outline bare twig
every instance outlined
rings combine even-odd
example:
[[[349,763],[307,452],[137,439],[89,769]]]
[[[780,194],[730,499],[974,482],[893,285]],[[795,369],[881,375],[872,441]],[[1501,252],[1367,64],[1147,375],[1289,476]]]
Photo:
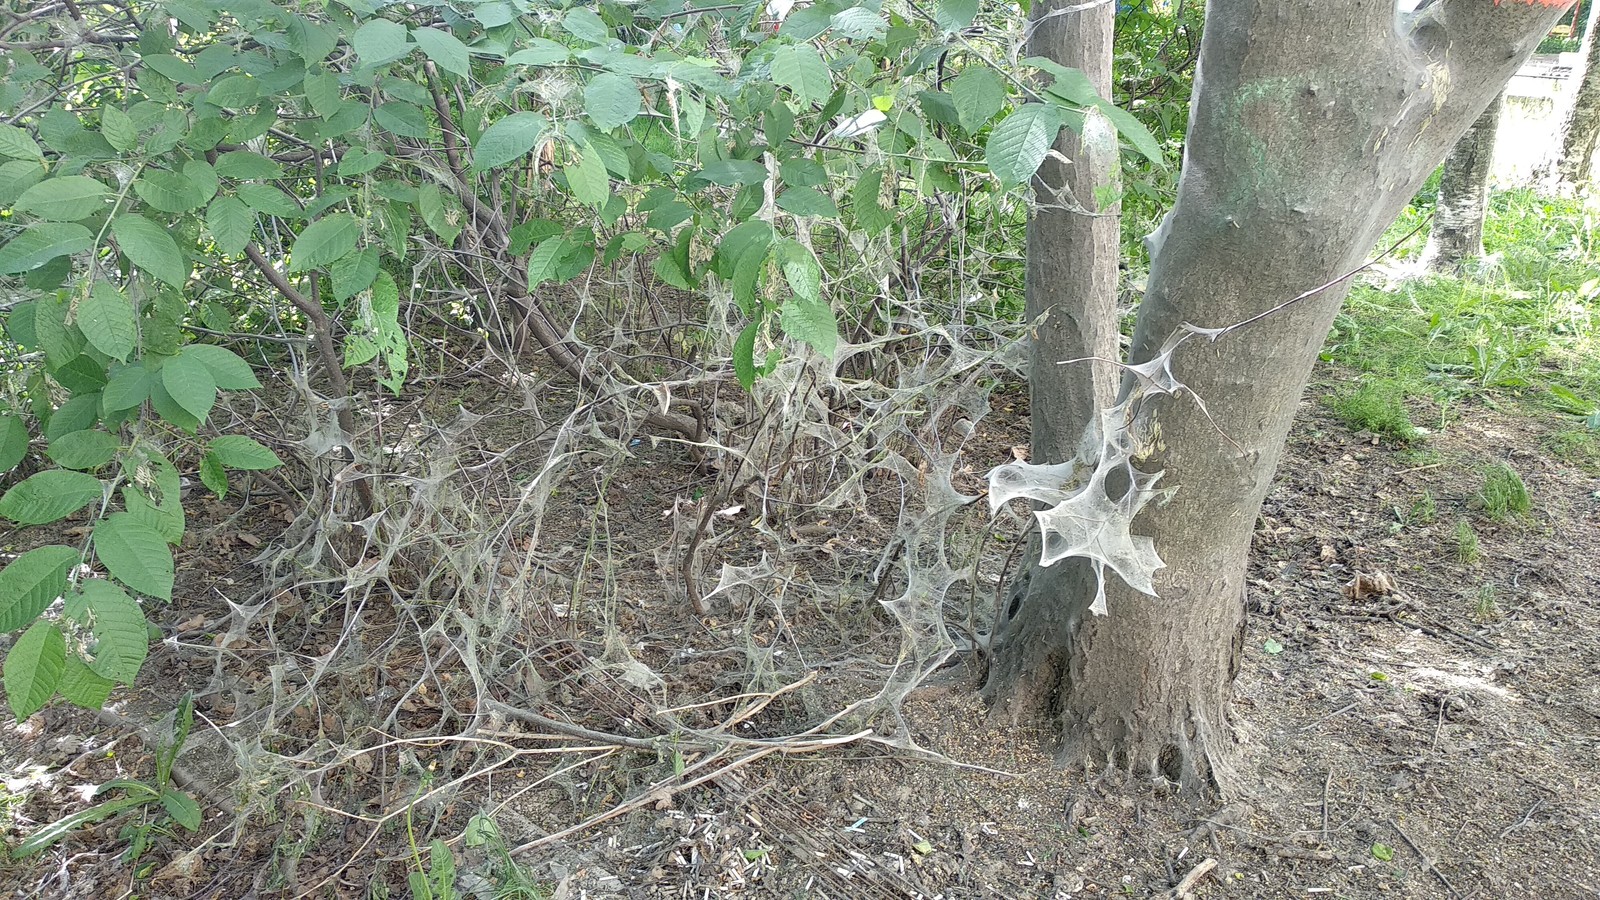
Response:
[[[315,342],[336,400],[334,404],[337,421],[347,440],[347,449],[353,464],[359,464],[360,458],[352,444],[357,429],[348,401],[351,396],[350,386],[332,338],[332,324],[322,307],[296,289],[287,279],[265,256],[255,242],[250,242],[245,249],[246,255],[278,292],[306,317],[313,327]],[[375,507],[371,485],[358,473],[355,483],[364,516]]]
[[[1168,891],[1165,896],[1174,900],[1178,900],[1189,894],[1197,882],[1217,867],[1218,863],[1215,858],[1207,858],[1193,868],[1180,880],[1178,884]]]
[[[1459,893],[1443,873],[1430,858],[1398,823],[1397,820],[1391,819],[1390,823],[1393,828],[1418,856],[1425,868],[1434,874],[1452,897],[1460,897]]]
[[[1498,839],[1502,840],[1515,830],[1526,825],[1532,818],[1545,804],[1545,798],[1541,797],[1534,802],[1520,820],[1507,827],[1499,833]]]

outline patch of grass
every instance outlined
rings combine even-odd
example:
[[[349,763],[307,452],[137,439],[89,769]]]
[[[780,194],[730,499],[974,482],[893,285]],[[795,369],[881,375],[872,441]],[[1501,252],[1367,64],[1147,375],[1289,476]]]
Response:
[[[1463,519],[1458,521],[1454,534],[1457,560],[1463,564],[1473,565],[1481,560],[1481,551],[1477,534],[1467,520]]]
[[[1600,435],[1587,428],[1570,428],[1548,435],[1544,441],[1545,449],[1554,457],[1562,461],[1591,471],[1600,470]]]
[[[1462,278],[1433,276],[1412,278],[1386,285],[1357,284],[1337,321],[1322,355],[1328,360],[1414,386],[1413,393],[1428,391],[1442,402],[1469,395],[1511,396],[1570,412],[1600,408],[1600,278],[1596,278],[1597,235],[1583,200],[1544,198],[1524,189],[1494,193],[1485,232],[1486,258],[1476,271]],[[1422,223],[1431,212],[1432,197],[1424,192],[1385,238],[1384,247]],[[1399,254],[1419,254],[1427,235],[1423,228]]]
[[[1422,494],[1413,503],[1408,517],[1411,523],[1424,525],[1431,524],[1437,519],[1437,503],[1431,492],[1425,489]]]
[[[1483,483],[1477,499],[1487,515],[1494,521],[1501,522],[1526,516],[1531,511],[1531,498],[1525,484],[1518,473],[1508,465],[1502,462],[1493,464],[1485,470]]]
[[[1437,450],[1426,448],[1408,448],[1398,452],[1397,459],[1402,468],[1417,469],[1441,464],[1444,460],[1444,456]]]
[[[1479,587],[1474,605],[1473,617],[1482,623],[1497,620],[1500,616],[1497,600],[1498,593],[1494,582],[1486,582]]]
[[[1366,431],[1407,445],[1421,439],[1421,433],[1411,421],[1404,405],[1404,390],[1396,383],[1384,381],[1365,381],[1354,389],[1340,393],[1329,399],[1328,404],[1352,431]]]

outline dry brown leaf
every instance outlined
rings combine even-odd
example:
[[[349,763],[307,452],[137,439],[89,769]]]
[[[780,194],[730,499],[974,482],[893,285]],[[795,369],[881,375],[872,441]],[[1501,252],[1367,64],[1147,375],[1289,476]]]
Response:
[[[1376,596],[1384,596],[1394,593],[1397,589],[1392,577],[1380,571],[1369,573],[1358,573],[1343,589],[1343,594],[1347,599],[1357,601]]]

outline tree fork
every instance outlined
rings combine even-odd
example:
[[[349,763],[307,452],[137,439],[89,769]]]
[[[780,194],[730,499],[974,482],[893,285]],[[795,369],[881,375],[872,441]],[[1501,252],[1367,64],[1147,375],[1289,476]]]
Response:
[[[1209,6],[1176,205],[1151,237],[1152,267],[1129,358],[1138,364],[1158,357],[1169,339],[1191,325],[1215,327],[1251,322],[1213,341],[1194,339],[1178,351],[1172,370],[1194,396],[1146,396],[1137,426],[1156,437],[1141,470],[1162,473],[1177,492],[1166,505],[1150,505],[1136,520],[1137,532],[1152,538],[1166,565],[1155,577],[1159,599],[1143,595],[1108,573],[1108,617],[1087,613],[1095,577],[1066,561],[1025,573],[997,623],[986,695],[1015,718],[1047,720],[1060,730],[1062,759],[1175,781],[1187,789],[1239,790],[1229,700],[1243,645],[1246,565],[1253,529],[1312,367],[1349,285],[1346,279],[1446,153],[1531,53],[1566,4],[1440,0],[1413,14],[1398,14],[1393,0],[1349,0],[1329,5],[1262,4],[1251,0],[1213,0]],[[1049,463],[1071,458],[1079,432],[1069,430],[1084,398],[1097,396],[1087,364],[1055,365],[1095,353],[1061,353],[1040,328],[1034,358],[1035,461]],[[1036,310],[1033,254],[1051,250],[1030,240],[1029,310]]]

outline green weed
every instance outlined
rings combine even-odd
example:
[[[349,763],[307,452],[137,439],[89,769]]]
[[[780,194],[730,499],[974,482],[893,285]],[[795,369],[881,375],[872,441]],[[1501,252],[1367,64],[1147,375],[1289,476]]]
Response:
[[[1531,498],[1525,484],[1518,473],[1505,463],[1495,463],[1485,470],[1483,483],[1478,496],[1478,501],[1487,515],[1494,521],[1503,522],[1513,518],[1526,516],[1531,511]]]
[[[1463,519],[1458,521],[1454,534],[1457,558],[1462,564],[1471,565],[1475,564],[1481,560],[1481,551],[1477,534],[1470,524]]]
[[[1437,518],[1437,503],[1431,492],[1425,489],[1420,497],[1413,502],[1408,518],[1410,523],[1425,525],[1433,523]]]
[[[1366,381],[1353,390],[1339,394],[1329,400],[1329,405],[1352,431],[1367,431],[1403,443],[1411,443],[1421,438],[1421,433],[1412,422],[1404,406],[1404,391],[1392,382]]]
[[[1474,618],[1481,622],[1487,622],[1492,621],[1500,617],[1497,601],[1497,588],[1493,582],[1485,582],[1478,590],[1473,612]]]
[[[1568,463],[1591,471],[1600,470],[1600,435],[1587,428],[1571,428],[1554,433],[1545,438],[1544,443],[1545,449],[1554,457]]]

